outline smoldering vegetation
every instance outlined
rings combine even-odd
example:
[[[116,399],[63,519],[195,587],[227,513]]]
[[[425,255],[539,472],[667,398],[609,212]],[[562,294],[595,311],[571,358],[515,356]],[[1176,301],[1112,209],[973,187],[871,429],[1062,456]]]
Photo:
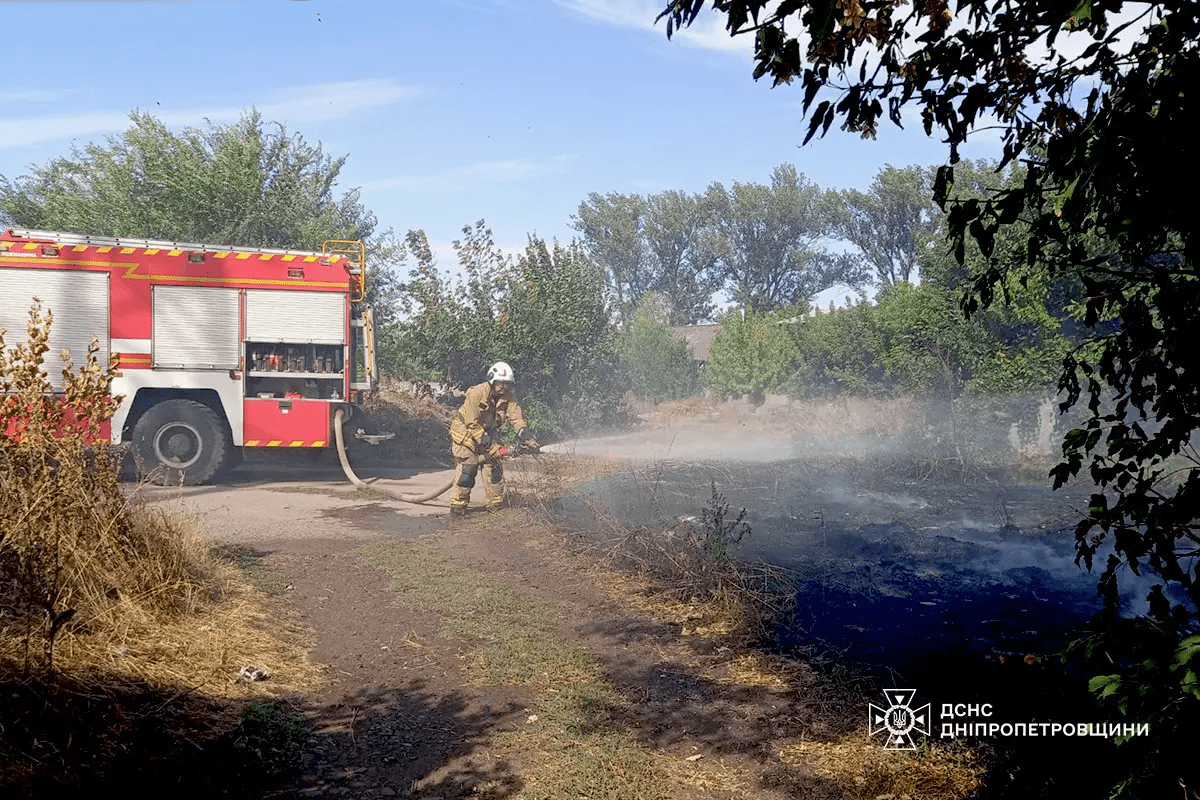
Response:
[[[731,587],[742,608],[760,608],[766,625],[744,627],[752,642],[817,669],[831,686],[849,686],[868,694],[882,687],[912,688],[935,709],[942,703],[989,703],[1005,721],[1104,719],[1082,676],[1061,656],[1103,605],[1097,595],[1097,576],[1076,564],[1074,529],[1096,487],[1078,482],[1053,491],[1047,473],[1056,461],[1056,443],[1075,421],[1059,417],[1050,397],[955,400],[941,405],[905,400],[800,402],[768,397],[764,404],[687,402],[661,405],[643,414],[645,426],[633,435],[565,444],[563,449],[620,459],[623,468],[594,479],[553,503],[550,510],[581,548],[610,552],[633,544],[642,563],[668,563],[686,599],[688,579]],[[969,744],[985,757],[988,796],[1051,797],[1067,786],[1083,795],[1097,793],[1121,779],[1111,742],[971,739]],[[1141,614],[1150,576],[1123,576],[1124,613]],[[739,517],[749,530],[742,536],[720,536],[711,516],[716,496],[729,506],[723,523]],[[713,567],[710,543],[716,533],[739,576]],[[1104,765],[1083,776],[1070,766],[1084,759]]]
[[[646,425],[634,434],[562,444],[563,450],[623,460],[625,469],[587,483],[557,503],[552,511],[582,542],[603,540],[596,508],[626,528],[654,532],[664,543],[703,530],[702,512],[714,487],[734,509],[743,509],[751,533],[729,549],[731,556],[746,563],[764,563],[787,572],[795,592],[794,609],[774,632],[780,647],[823,650],[874,674],[918,673],[929,660],[952,655],[1048,654],[1061,647],[1065,634],[1099,610],[1095,576],[1076,564],[1073,531],[1094,487],[1078,484],[1052,491],[1047,475],[1064,424],[1050,398],[1036,396],[929,404],[908,400],[876,401],[845,399],[815,403],[769,398],[763,403],[666,403],[644,414]],[[1131,580],[1124,587],[1129,613],[1137,613],[1145,590]]]

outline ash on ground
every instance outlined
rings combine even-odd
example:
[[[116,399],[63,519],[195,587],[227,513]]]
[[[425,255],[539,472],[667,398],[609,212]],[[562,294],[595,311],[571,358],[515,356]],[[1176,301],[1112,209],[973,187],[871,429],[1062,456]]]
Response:
[[[952,471],[948,474],[927,474],[928,465],[901,458],[857,459],[815,458],[772,463],[718,462],[631,462],[625,471],[582,486],[553,507],[560,523],[581,541],[602,536],[594,510],[600,507],[621,525],[662,531],[668,537],[683,524],[697,525],[714,486],[736,511],[744,507],[752,533],[739,544],[733,555],[786,567],[794,576],[797,596],[796,615],[778,634],[782,648],[819,648],[871,673],[921,672],[928,660],[961,655],[1049,654],[1061,648],[1066,633],[1098,612],[1097,576],[1075,563],[1074,527],[1087,505],[1090,488],[1069,486],[1054,492],[1048,485],[1024,482],[1001,470]],[[1146,590],[1132,584],[1125,587],[1128,610],[1135,614]]]

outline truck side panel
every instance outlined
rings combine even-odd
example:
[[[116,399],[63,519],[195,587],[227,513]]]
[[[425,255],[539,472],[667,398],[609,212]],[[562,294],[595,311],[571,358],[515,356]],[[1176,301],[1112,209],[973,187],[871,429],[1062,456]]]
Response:
[[[290,399],[256,399],[245,400],[245,445],[264,447],[328,447],[331,428],[331,403],[320,400]]]
[[[346,343],[346,299],[344,295],[325,293],[305,293],[281,290],[246,289],[246,341],[306,343],[335,345]]]

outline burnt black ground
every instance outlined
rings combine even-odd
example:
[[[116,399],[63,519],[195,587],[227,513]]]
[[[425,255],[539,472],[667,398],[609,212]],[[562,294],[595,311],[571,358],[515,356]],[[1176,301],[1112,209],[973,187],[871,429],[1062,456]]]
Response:
[[[914,461],[826,459],[765,464],[726,463],[674,464],[630,468],[579,490],[556,507],[560,520],[582,540],[596,536],[595,507],[599,502],[624,524],[654,531],[702,526],[701,512],[715,487],[736,514],[744,507],[751,532],[733,552],[744,559],[761,560],[792,570],[796,594],[796,613],[778,627],[772,647],[855,673],[878,687],[915,689],[915,704],[931,704],[931,738],[939,738],[942,723],[985,722],[1108,722],[1086,687],[1087,678],[1062,658],[1063,649],[1083,631],[1100,607],[1096,594],[1097,575],[1074,564],[1074,527],[1093,489],[1081,485],[1054,492],[1035,475],[1021,478],[1000,470],[949,470],[933,475]],[[1111,738],[1010,738],[969,736],[968,741],[996,753],[983,797],[1101,796],[1120,778],[1105,769],[1114,748]],[[942,704],[991,704],[992,717],[942,718]],[[1128,611],[1137,612],[1144,589],[1127,586]]]

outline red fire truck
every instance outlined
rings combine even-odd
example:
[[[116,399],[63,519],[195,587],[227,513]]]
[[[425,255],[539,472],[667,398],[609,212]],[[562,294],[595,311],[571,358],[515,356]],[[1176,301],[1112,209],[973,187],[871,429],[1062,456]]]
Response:
[[[111,442],[128,442],[141,471],[164,483],[205,484],[240,457],[243,448],[326,448],[333,445],[336,411],[351,419],[359,393],[372,389],[377,379],[371,309],[363,300],[366,279],[365,250],[362,242],[331,240],[319,252],[233,247],[14,229],[0,235],[0,325],[10,343],[23,331],[35,296],[54,314],[48,357],[68,348],[78,362],[95,335],[103,361],[116,354],[117,366],[111,392],[124,397],[111,422]],[[57,389],[62,380],[52,363],[45,367]]]

